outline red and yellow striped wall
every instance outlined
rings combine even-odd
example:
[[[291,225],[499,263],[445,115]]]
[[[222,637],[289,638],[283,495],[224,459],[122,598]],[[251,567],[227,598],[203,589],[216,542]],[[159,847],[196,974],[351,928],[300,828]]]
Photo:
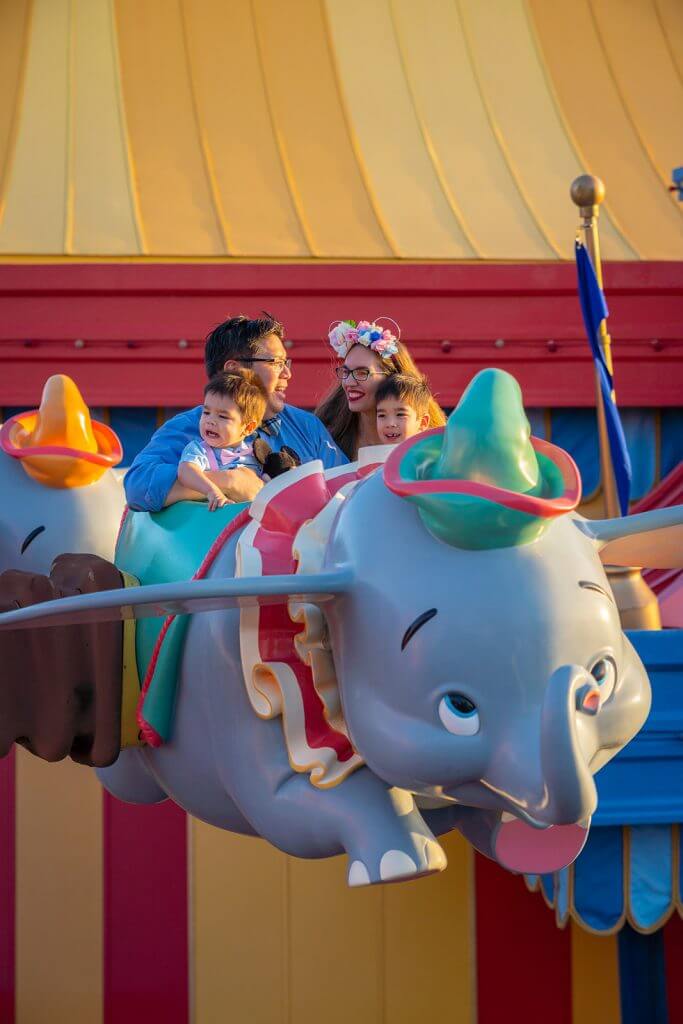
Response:
[[[0,256],[173,257],[550,260],[570,257],[576,222],[566,190],[580,172],[597,173],[609,186],[600,226],[605,259],[680,259],[683,240],[681,210],[666,188],[683,152],[683,13],[679,0],[575,0],[571,5],[535,0],[196,0],[4,0],[0,6]]]
[[[104,794],[92,772],[68,761],[50,766],[19,749],[0,764],[0,1018],[4,1024],[123,1024],[212,1024],[216,1021],[312,1024],[342,1022],[412,1024],[419,1019],[441,1019],[457,1024],[491,1024],[522,1019],[529,1024],[618,1024],[620,1018],[616,937],[589,936],[574,925],[561,932],[541,898],[527,891],[524,883],[481,858],[456,834],[445,839],[449,869],[436,878],[358,892],[346,888],[343,858],[311,863],[290,858],[259,841],[233,836],[187,818],[169,802],[150,809],[125,805]],[[676,917],[666,925],[671,1021],[683,1006],[683,991],[676,966],[683,950],[683,922]]]

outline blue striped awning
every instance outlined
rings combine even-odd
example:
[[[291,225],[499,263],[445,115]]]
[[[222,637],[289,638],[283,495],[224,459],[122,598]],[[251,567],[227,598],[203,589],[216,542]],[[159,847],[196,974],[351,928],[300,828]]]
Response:
[[[540,891],[549,907],[555,910],[557,925],[563,928],[571,917],[586,931],[604,935],[618,933],[627,922],[638,932],[646,934],[659,930],[676,910],[683,918],[683,867],[680,854],[680,825],[638,825],[594,827],[583,851],[575,863],[559,872],[551,874],[526,876],[527,885],[531,890]]]

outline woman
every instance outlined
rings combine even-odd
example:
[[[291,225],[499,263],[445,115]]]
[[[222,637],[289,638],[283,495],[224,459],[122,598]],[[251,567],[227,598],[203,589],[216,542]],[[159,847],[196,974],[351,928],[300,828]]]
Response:
[[[315,412],[327,429],[338,446],[352,461],[356,459],[359,448],[380,443],[376,428],[375,393],[379,384],[386,375],[398,373],[416,377],[421,376],[406,347],[400,342],[398,325],[386,318],[379,319],[394,325],[397,335],[380,323],[344,321],[333,324],[329,334],[330,344],[342,363],[334,369],[339,382],[321,402]],[[445,416],[437,402],[432,399],[429,406],[429,428],[445,424]]]

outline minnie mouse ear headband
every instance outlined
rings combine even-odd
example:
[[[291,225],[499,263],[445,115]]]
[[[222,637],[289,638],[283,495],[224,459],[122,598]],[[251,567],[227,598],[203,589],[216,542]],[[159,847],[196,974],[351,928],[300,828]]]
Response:
[[[332,322],[328,334],[330,344],[339,358],[343,359],[351,348],[356,344],[360,344],[374,351],[383,359],[388,359],[398,352],[398,342],[400,338],[400,328],[393,319],[386,317],[380,317],[371,323],[365,320],[357,322],[350,320]],[[389,328],[383,326],[383,321],[393,326],[395,333]]]

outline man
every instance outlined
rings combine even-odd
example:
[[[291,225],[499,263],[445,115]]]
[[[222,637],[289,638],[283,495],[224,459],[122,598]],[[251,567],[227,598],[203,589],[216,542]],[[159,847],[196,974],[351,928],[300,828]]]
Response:
[[[347,459],[334,443],[323,424],[312,414],[286,404],[286,391],[291,375],[291,363],[283,343],[284,332],[282,324],[265,313],[262,319],[251,320],[244,316],[233,317],[216,327],[206,339],[205,365],[208,378],[220,372],[248,368],[256,373],[265,386],[268,396],[265,418],[257,433],[266,439],[275,452],[286,444],[298,453],[303,464],[319,458],[327,468],[347,463]],[[166,505],[182,500],[203,500],[205,496],[179,483],[177,476],[179,459],[186,444],[199,435],[199,422],[202,406],[175,416],[157,430],[147,445],[135,458],[124,480],[128,505],[135,510],[158,511]],[[228,498],[236,502],[251,501],[264,484],[251,469],[239,467],[228,470],[218,470],[206,473]]]

